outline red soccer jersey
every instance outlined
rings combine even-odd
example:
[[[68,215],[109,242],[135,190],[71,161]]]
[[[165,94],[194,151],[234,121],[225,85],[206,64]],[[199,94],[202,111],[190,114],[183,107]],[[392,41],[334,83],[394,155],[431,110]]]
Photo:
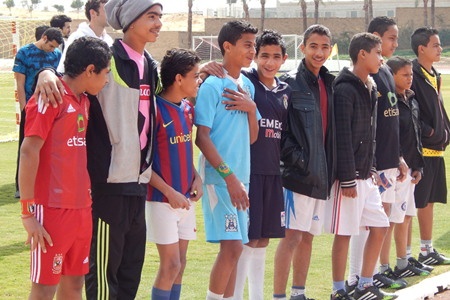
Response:
[[[40,151],[39,162],[35,185],[35,203],[50,206],[48,207],[75,209],[88,207],[92,204],[89,193],[90,181],[87,169],[86,146],[85,138],[88,119],[89,101],[86,95],[82,93],[80,102],[64,82],[65,92],[62,103],[56,109],[51,106],[45,107],[41,98],[36,105],[33,95],[26,107],[25,137],[32,136],[39,136],[45,141]]]

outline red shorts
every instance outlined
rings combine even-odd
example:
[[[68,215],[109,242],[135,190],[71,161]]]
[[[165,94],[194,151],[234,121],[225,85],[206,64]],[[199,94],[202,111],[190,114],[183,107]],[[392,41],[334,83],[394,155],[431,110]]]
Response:
[[[89,260],[90,246],[92,235],[92,220],[91,207],[80,209],[72,209],[56,208],[40,205],[36,205],[35,216],[49,234],[54,245],[51,248],[45,240],[47,253],[43,253],[39,244],[34,251],[31,252],[31,282],[47,285],[55,285],[59,283],[60,275],[74,275],[79,276],[87,274],[89,270]]]

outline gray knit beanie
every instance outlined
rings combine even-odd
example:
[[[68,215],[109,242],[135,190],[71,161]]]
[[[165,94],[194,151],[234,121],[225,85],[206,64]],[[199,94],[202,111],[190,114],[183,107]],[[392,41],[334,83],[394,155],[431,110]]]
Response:
[[[107,17],[108,22],[110,26],[117,30],[123,29],[123,32],[125,32],[131,24],[135,21],[154,5],[160,5],[162,9],[162,4],[155,0],[109,0],[105,5],[105,9]]]

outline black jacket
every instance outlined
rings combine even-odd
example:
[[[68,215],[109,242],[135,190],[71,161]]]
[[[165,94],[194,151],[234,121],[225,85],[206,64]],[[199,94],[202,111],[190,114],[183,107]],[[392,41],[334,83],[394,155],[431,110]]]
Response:
[[[338,75],[334,82],[334,95],[336,128],[337,150],[337,176],[343,188],[356,186],[355,179],[366,179],[370,177],[371,168],[375,166],[375,160],[374,155],[376,142],[377,98],[377,92],[376,85],[371,76],[369,76],[365,84],[346,67]]]
[[[284,164],[282,174],[283,186],[290,190],[313,198],[327,200],[331,187],[336,177],[336,148],[334,120],[334,111],[332,97],[332,83],[335,77],[323,66],[319,73],[325,84],[327,92],[328,102],[327,125],[324,145],[322,116],[320,102],[320,90],[318,79],[305,65],[303,60],[297,69],[281,76],[280,80],[285,81],[293,90],[291,101],[288,111],[288,120],[283,129],[281,145],[282,146],[281,159]]]
[[[422,150],[421,137],[420,116],[418,103],[414,98],[414,92],[410,90],[406,90],[406,98],[401,94],[397,94],[399,113],[400,142],[403,152],[403,157],[408,166],[412,169],[422,171],[422,169],[425,165],[423,158]]]
[[[438,90],[436,90],[423,73],[422,66],[418,63],[417,59],[413,59],[413,80],[411,88],[415,94],[415,98],[419,104],[422,133],[422,147],[434,150],[443,151],[449,143],[450,123],[443,104],[442,94],[440,89],[441,85],[441,77],[433,67],[432,70],[437,76],[437,82]],[[432,129],[434,129],[433,135],[431,136]]]

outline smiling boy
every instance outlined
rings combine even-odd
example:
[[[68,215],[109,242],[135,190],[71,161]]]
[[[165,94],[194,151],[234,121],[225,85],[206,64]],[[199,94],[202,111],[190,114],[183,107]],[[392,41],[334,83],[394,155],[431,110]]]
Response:
[[[202,207],[204,216],[206,241],[220,244],[220,249],[211,272],[209,288],[206,299],[212,300],[233,297],[235,285],[236,266],[244,244],[248,242],[247,230],[249,201],[247,193],[250,176],[250,145],[256,141],[258,134],[258,121],[260,117],[253,100],[254,94],[254,87],[250,80],[241,74],[241,68],[250,66],[255,54],[255,42],[257,29],[247,22],[240,20],[236,20],[225,23],[218,36],[219,45],[223,56],[223,65],[226,75],[223,79],[210,75],[201,86],[197,98],[195,123],[197,127],[197,134],[196,143],[201,151],[199,159],[199,172],[202,178],[204,195],[202,199]]]
[[[273,299],[286,300],[286,287],[292,261],[293,261],[293,278],[290,299],[295,300],[306,300],[305,285],[311,257],[313,235],[320,235],[322,230],[325,200],[329,198],[331,186],[335,178],[336,149],[335,144],[334,110],[332,98],[332,83],[334,78],[323,65],[331,53],[331,33],[327,27],[320,25],[313,25],[305,31],[301,50],[305,56],[297,69],[281,76],[280,80],[285,81],[293,90],[291,105],[289,106],[287,122],[283,129],[281,145],[281,159],[284,164],[282,175],[286,216],[285,238],[281,239],[275,254],[274,290]]]

